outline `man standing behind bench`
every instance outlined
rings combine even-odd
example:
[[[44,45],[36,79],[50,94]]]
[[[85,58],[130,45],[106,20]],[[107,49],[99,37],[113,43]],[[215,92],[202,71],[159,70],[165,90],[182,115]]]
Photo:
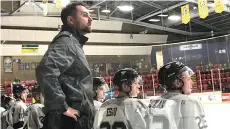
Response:
[[[91,72],[82,47],[86,42],[89,39],[83,35],[86,33],[91,33],[91,27],[92,19],[90,16],[89,12],[84,3],[72,3],[66,6],[61,12],[61,18],[63,25],[61,30],[53,40],[38,66],[36,69],[36,75],[38,83],[40,86],[44,97],[45,113],[44,125],[43,129],[92,129],[94,118],[93,91],[93,80]]]

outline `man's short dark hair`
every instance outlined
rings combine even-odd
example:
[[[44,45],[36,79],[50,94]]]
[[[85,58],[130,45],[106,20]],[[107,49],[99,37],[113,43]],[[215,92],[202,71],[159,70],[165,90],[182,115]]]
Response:
[[[61,14],[61,18],[63,25],[67,25],[67,17],[70,16],[75,16],[75,15],[77,11],[76,6],[82,6],[87,7],[87,5],[85,3],[81,2],[74,2],[67,5],[67,6],[62,9]]]

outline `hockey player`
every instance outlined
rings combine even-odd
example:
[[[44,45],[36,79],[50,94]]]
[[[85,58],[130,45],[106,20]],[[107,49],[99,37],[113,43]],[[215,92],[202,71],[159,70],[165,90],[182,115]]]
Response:
[[[145,129],[146,127],[146,123],[144,119],[146,114],[147,109],[147,105],[146,105],[136,98],[138,94],[140,91],[139,90],[142,84],[142,80],[141,78],[135,70],[130,68],[126,68],[126,69],[119,70],[115,75],[113,80],[113,84],[117,86],[119,90],[119,95],[114,99],[109,100],[102,104],[101,108],[99,110],[96,114],[94,125],[94,129],[99,129],[103,128],[108,129],[118,129],[116,128],[125,129]]]
[[[35,86],[32,90],[32,95],[35,99],[36,102],[31,105],[28,109],[28,120],[26,124],[27,128],[28,129],[41,129],[43,126],[43,122],[45,114],[44,113],[44,99],[41,93],[40,86],[38,85],[39,86]]]
[[[94,98],[94,105],[96,109],[97,110],[98,110],[104,101],[105,97],[105,93],[108,89],[108,86],[105,81],[102,77],[95,77],[93,78],[93,82]]]
[[[8,96],[2,95],[1,98],[1,105],[5,110],[1,112],[1,129],[6,129],[8,126],[8,122],[7,124],[6,118],[9,108],[14,104],[15,100],[15,99]]]
[[[4,95],[2,95],[1,98],[1,105],[4,109],[9,110],[10,107],[14,104],[15,100],[14,98]]]
[[[7,127],[6,116],[7,110],[5,108],[1,107],[0,108],[1,110],[0,111],[1,125],[1,129],[6,129]]]
[[[26,102],[25,104],[27,98],[28,92],[28,91],[23,85],[19,84],[13,84],[13,94],[16,100],[16,101],[10,108],[6,116],[7,121],[9,125],[9,127],[13,127],[15,129],[22,129],[24,124],[25,119],[26,121],[26,115],[25,117],[27,108]]]
[[[191,77],[194,73],[190,68],[181,63],[177,62],[172,62],[165,65],[160,69],[158,74],[159,84],[167,90],[160,98],[151,101],[149,108],[149,121],[148,128],[155,129],[207,129],[207,125],[203,108],[200,102],[190,97],[192,90],[193,81],[192,81]]]

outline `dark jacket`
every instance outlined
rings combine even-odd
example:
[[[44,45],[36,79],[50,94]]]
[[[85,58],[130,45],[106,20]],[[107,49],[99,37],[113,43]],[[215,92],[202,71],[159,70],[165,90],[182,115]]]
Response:
[[[92,75],[89,66],[82,48],[88,39],[88,38],[83,35],[78,31],[69,27],[63,26],[61,31],[59,33],[53,40],[45,54],[36,69],[36,73],[37,81],[40,86],[45,99],[44,106],[45,104],[45,112],[60,112],[61,114],[66,111],[67,107],[71,107],[80,111],[81,115],[90,116],[94,116],[93,93],[92,91],[93,85]]]

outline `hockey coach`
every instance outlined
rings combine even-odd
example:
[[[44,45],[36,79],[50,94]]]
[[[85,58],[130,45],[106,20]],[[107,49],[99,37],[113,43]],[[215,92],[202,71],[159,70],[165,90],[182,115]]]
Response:
[[[61,10],[61,19],[63,23],[61,30],[54,38],[45,54],[36,69],[36,75],[38,83],[41,87],[41,91],[44,97],[45,112],[44,125],[43,129],[92,129],[94,119],[94,115],[93,94],[93,80],[91,72],[83,50],[83,45],[87,42],[88,38],[83,35],[91,32],[91,27],[92,19],[87,8],[85,4],[77,2],[75,3],[71,3]]]

